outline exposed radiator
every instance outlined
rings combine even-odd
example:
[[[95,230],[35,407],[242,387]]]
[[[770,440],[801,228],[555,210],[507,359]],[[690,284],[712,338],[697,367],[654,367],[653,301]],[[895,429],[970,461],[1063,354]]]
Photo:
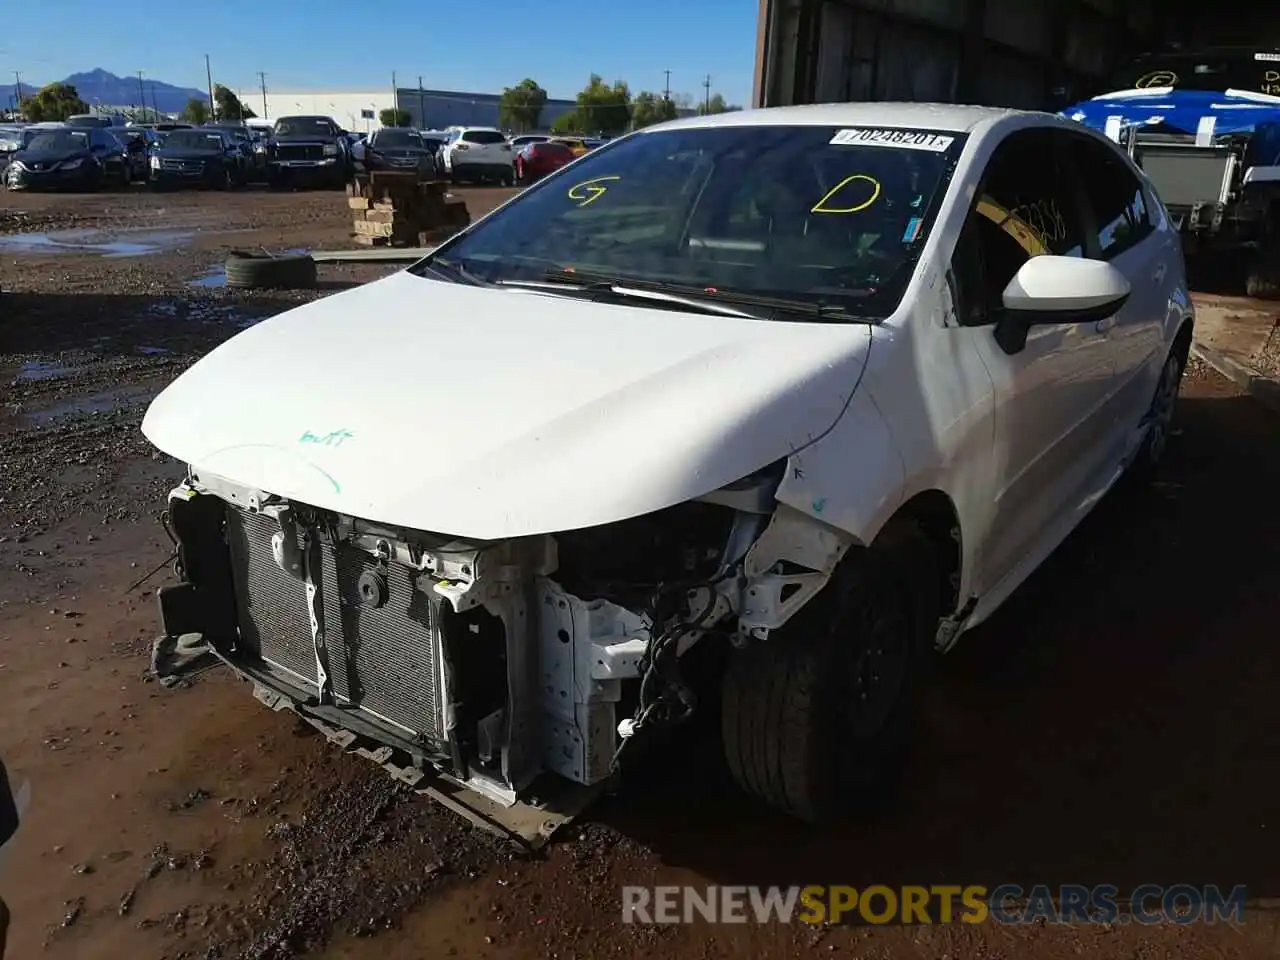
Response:
[[[336,546],[325,540],[320,576],[329,674],[335,698],[436,743],[445,740],[440,713],[437,613],[426,582],[418,587],[419,571],[394,563],[384,568],[370,554],[346,542]],[[242,650],[294,675],[297,681],[314,689],[317,672],[304,584],[282,571],[273,560],[271,538],[280,529],[275,519],[228,506],[226,529],[236,583]],[[362,598],[359,583],[362,574],[385,570],[386,601],[375,607]]]

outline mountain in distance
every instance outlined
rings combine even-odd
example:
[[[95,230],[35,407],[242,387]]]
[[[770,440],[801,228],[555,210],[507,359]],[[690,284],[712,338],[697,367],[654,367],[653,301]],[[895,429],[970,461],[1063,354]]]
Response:
[[[92,109],[95,103],[105,106],[135,106],[141,103],[138,77],[119,77],[99,67],[87,72],[74,74],[61,81],[75,86],[79,95]],[[153,105],[163,113],[176,113],[181,111],[192,98],[208,103],[208,92],[195,88],[182,88],[144,76],[142,82],[147,107]],[[0,109],[7,108],[16,101],[16,84],[0,85]],[[30,84],[24,81],[22,87],[23,97],[33,95],[44,84]]]

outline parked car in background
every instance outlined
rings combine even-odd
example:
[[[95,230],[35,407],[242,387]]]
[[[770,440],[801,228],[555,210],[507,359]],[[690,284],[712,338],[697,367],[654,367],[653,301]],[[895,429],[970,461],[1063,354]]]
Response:
[[[209,129],[220,130],[231,136],[236,143],[244,158],[244,164],[247,180],[265,180],[267,171],[267,156],[265,143],[261,142],[253,130],[245,122],[229,121],[205,123],[200,129]]]
[[[151,159],[161,142],[161,136],[154,131],[144,127],[117,127],[108,129],[124,146],[129,159],[131,180],[145,181],[149,178],[151,169]]]
[[[108,185],[126,186],[131,180],[130,162],[124,145],[104,127],[66,128],[42,131],[13,156],[6,170],[6,186],[10,189],[64,189],[90,191]]]
[[[441,152],[445,171],[455,183],[489,181],[509,185],[514,183],[514,156],[511,144],[499,129],[486,127],[463,127],[452,131]]]
[[[0,127],[0,172],[6,168],[13,155],[23,149],[28,142],[44,130],[28,126],[21,127],[13,126]]]
[[[522,134],[511,137],[510,140],[513,150],[518,151],[529,144],[546,142],[550,139],[550,135],[544,134]]]
[[[445,175],[443,156],[444,149],[449,139],[449,134],[443,131],[420,131],[424,144],[433,154],[437,176]]]
[[[183,122],[159,122],[152,125],[157,132],[164,133],[184,129],[191,129],[196,125]]]
[[[245,184],[250,178],[250,160],[246,158],[240,142],[229,132],[214,128],[197,128],[169,133],[151,162],[151,181],[157,188],[187,186],[226,189]]]
[[[425,143],[417,131],[399,128],[383,127],[373,133],[364,145],[363,158],[364,168],[370,171],[385,170],[416,170],[421,180],[434,179],[436,172],[435,151]]]
[[[267,179],[273,187],[313,186],[344,187],[353,169],[350,145],[344,130],[331,117],[314,115],[279,117],[274,127],[267,157]]]
[[[549,139],[549,142],[559,144],[568,148],[575,157],[583,155],[589,151],[586,141],[582,138],[576,137],[567,137],[557,136]]]
[[[570,149],[561,143],[544,141],[528,143],[516,154],[515,165],[516,182],[523,185],[530,184],[570,163],[576,158]]]
[[[127,125],[128,119],[122,114],[79,114],[70,116],[63,122],[66,126],[76,128],[92,128],[97,127],[101,128],[122,127]]]

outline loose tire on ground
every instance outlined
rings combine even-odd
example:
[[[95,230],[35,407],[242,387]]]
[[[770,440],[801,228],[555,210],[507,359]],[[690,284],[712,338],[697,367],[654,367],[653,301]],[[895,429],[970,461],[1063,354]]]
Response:
[[[231,288],[306,289],[316,286],[317,274],[315,261],[309,255],[276,255],[234,250],[225,263],[226,285]]]
[[[935,549],[914,524],[893,522],[868,550],[847,556],[823,591],[769,638],[733,652],[725,676],[721,736],[729,768],[742,789],[778,808],[816,824],[836,820],[885,781],[902,757],[931,660],[940,612],[940,576]]]
[[[1248,296],[1260,299],[1273,300],[1280,300],[1280,244],[1258,251],[1246,281],[1246,292]]]

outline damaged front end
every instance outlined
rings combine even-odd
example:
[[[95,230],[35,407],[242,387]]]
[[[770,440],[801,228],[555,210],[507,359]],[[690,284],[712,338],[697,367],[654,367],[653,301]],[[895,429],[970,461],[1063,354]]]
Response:
[[[687,718],[697,706],[697,685],[684,677],[679,658],[699,641],[739,644],[781,626],[823,586],[850,541],[775,501],[784,461],[726,488],[647,515],[584,530],[483,542],[384,525],[287,500],[196,471],[169,495],[169,524],[178,545],[179,583],[158,591],[167,638],[200,636],[208,650],[254,684],[257,698],[276,709],[292,709],[342,746],[367,755],[401,779],[488,827],[536,847],[608,783],[624,746],[657,736]]]

